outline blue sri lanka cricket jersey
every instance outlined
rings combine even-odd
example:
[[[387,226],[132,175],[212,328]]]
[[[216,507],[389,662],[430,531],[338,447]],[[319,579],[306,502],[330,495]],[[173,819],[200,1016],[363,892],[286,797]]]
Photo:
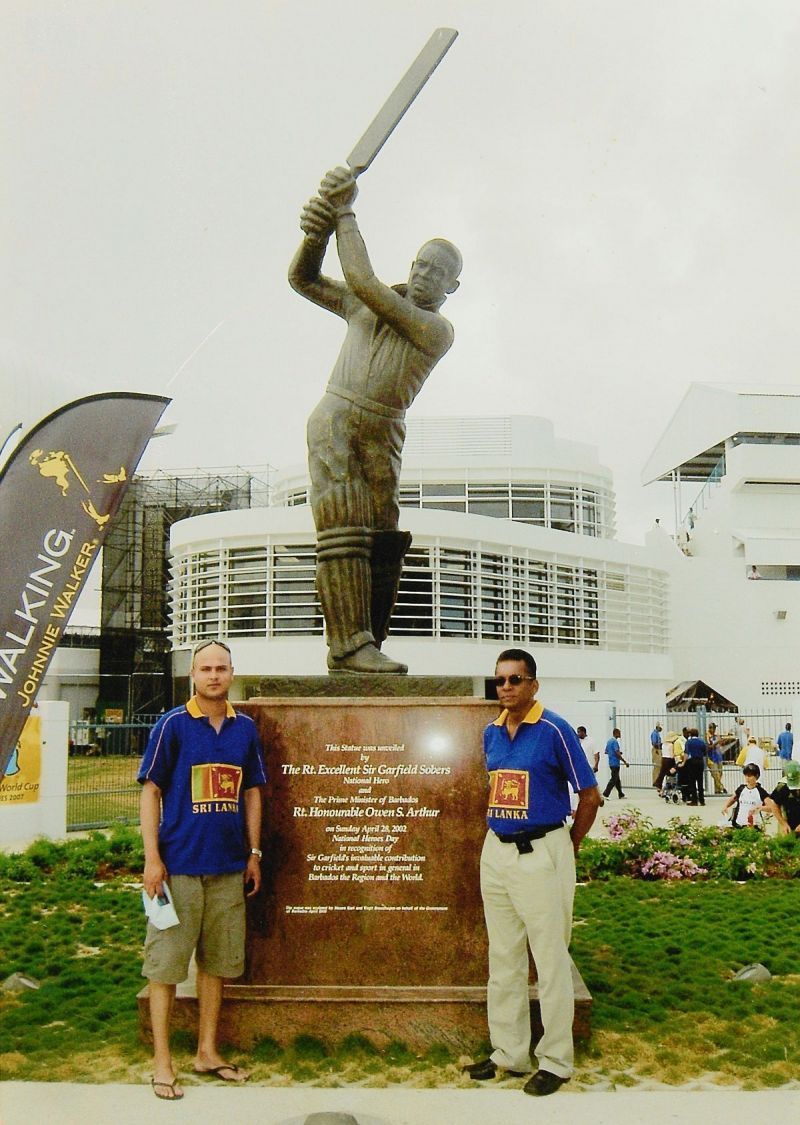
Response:
[[[563,821],[571,814],[569,786],[577,791],[596,786],[596,777],[586,758],[576,733],[567,721],[555,713],[547,710],[537,701],[520,724],[512,741],[506,726],[507,712],[503,711],[484,731],[484,751],[490,784],[487,824],[495,832],[509,834]]]
[[[250,849],[246,839],[243,796],[246,789],[266,783],[261,747],[254,721],[247,716],[236,712],[228,702],[226,717],[218,734],[193,698],[184,707],[178,707],[161,717],[153,728],[138,774],[138,782],[152,781],[162,792],[162,818],[159,830],[159,849],[169,874],[196,875],[230,874],[245,869]]]

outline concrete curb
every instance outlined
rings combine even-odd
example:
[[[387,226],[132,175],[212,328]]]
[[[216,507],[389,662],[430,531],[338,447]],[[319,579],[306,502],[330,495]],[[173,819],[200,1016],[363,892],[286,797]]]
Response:
[[[31,1121],[53,1120],[62,1125],[157,1125],[162,1122],[217,1125],[218,1121],[235,1120],[238,1125],[303,1125],[309,1113],[352,1113],[359,1125],[482,1125],[489,1121],[501,1121],[506,1125],[563,1125],[564,1121],[581,1120],[590,1125],[662,1125],[727,1125],[734,1120],[795,1120],[800,1112],[800,1082],[779,1090],[744,1092],[733,1089],[581,1092],[569,1093],[566,1088],[546,1099],[533,1099],[518,1091],[486,1088],[462,1090],[419,1090],[397,1087],[380,1089],[359,1087],[340,1088],[251,1086],[236,1088],[215,1085],[187,1087],[185,1099],[174,1105],[156,1099],[148,1086],[5,1082],[0,1087],[0,1120],[3,1125],[30,1125]]]

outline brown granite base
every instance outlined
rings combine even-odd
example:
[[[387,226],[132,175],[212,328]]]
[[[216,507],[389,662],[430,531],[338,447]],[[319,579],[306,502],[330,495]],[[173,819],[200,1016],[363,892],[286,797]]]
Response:
[[[443,697],[470,697],[476,695],[483,699],[485,690],[483,680],[474,680],[469,677],[331,673],[326,676],[277,676],[263,677],[259,682],[259,695],[264,698],[285,697],[297,699],[326,697],[342,699],[402,697],[421,697],[437,700]]]
[[[299,1035],[311,1035],[331,1048],[352,1034],[363,1035],[380,1050],[393,1041],[401,1041],[414,1051],[424,1051],[435,1045],[443,1045],[455,1052],[474,1054],[488,1041],[485,987],[397,987],[226,985],[220,1023],[220,1041],[246,1050],[263,1038],[271,1038],[284,1047]],[[572,967],[575,996],[574,1038],[584,1040],[590,1037],[592,999],[574,963]],[[197,1030],[196,993],[192,984],[179,985],[172,1025],[195,1035]],[[542,1033],[537,986],[530,987],[531,1021],[534,1045]],[[148,1042],[151,1037],[146,986],[138,995],[141,1036]]]

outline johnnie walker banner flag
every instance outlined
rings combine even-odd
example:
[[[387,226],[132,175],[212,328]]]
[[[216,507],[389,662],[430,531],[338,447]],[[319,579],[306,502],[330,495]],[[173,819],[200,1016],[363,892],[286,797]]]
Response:
[[[0,476],[0,774],[2,778],[52,657],[138,463],[169,400],[158,396],[121,392],[96,395],[70,402],[39,423],[16,447]]]

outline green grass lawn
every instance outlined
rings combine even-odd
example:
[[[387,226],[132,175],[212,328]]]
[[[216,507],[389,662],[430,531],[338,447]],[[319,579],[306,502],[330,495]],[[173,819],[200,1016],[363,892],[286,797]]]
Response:
[[[748,1087],[775,1086],[796,1077],[800,1069],[800,968],[795,951],[800,892],[797,880],[774,879],[744,883],[708,882],[653,883],[619,877],[608,882],[588,884],[577,889],[572,954],[594,999],[593,1034],[584,1062],[599,1061],[605,1074],[625,1082],[627,1074],[676,1084],[707,1073]],[[759,985],[730,981],[735,971],[752,962],[763,962],[774,976],[772,981]]]
[[[577,888],[573,955],[594,999],[592,1041],[579,1047],[574,1088],[604,1082],[629,1086],[648,1079],[676,1084],[710,1074],[716,1081],[749,1087],[778,1086],[800,1074],[800,978],[795,953],[800,884],[796,879],[769,879],[739,884],[721,881],[662,883],[614,877]],[[135,996],[142,984],[139,965],[144,920],[137,881],[142,848],[136,831],[120,829],[111,834],[59,845],[39,842],[21,856],[0,856],[0,980],[19,970],[41,981],[40,990],[0,995],[0,1077],[30,1080],[139,1081],[150,1072],[148,1053],[139,1039]],[[318,1039],[303,1039],[285,1047],[265,1040],[248,1053],[255,1080],[273,1084],[301,1081],[337,1085],[355,1081],[381,1085],[398,1081],[422,1086],[465,1085],[458,1059],[437,1046],[420,1059],[398,1043],[381,1052],[356,1035],[343,1044],[326,1042],[323,1029]],[[775,978],[764,985],[731,983],[732,973],[751,961],[763,961]],[[179,1034],[174,1045],[182,1066],[188,1066],[192,1044]]]

